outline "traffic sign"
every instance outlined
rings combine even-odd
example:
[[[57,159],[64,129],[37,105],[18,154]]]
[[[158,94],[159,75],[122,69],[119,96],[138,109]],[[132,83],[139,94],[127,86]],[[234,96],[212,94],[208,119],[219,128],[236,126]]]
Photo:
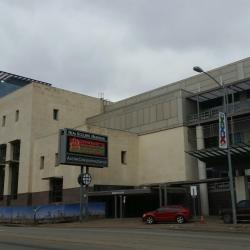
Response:
[[[190,192],[192,197],[196,197],[197,195],[197,186],[190,186]]]
[[[82,184],[87,186],[91,183],[92,179],[91,175],[88,173],[82,173],[84,174],[80,174],[78,177],[78,183],[81,185]]]

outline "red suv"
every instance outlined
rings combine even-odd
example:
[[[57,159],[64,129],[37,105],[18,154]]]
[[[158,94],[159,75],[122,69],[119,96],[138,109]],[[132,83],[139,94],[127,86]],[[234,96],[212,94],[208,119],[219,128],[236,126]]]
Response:
[[[152,224],[156,222],[171,221],[175,221],[180,224],[181,224],[189,220],[191,216],[190,210],[180,205],[169,205],[171,206],[167,206],[156,209],[156,210],[144,213],[142,217],[143,221],[144,221],[148,224]]]

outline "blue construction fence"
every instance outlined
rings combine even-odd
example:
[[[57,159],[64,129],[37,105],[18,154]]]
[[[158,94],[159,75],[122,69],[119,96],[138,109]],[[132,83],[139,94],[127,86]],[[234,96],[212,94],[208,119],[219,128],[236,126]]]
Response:
[[[0,222],[3,223],[50,223],[70,221],[75,221],[79,219],[80,213],[80,203],[75,203],[73,204],[52,204],[37,206],[26,206],[0,207]],[[104,202],[90,202],[88,205],[88,215],[91,217],[105,217],[106,213],[106,207]],[[85,208],[82,213],[85,215]]]

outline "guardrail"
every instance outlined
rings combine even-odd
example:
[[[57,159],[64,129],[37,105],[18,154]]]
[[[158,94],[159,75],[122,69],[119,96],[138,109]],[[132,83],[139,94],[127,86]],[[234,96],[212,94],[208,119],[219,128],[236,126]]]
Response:
[[[205,110],[201,112],[200,111],[199,117],[197,113],[188,115],[188,119],[187,117],[188,123],[193,123],[210,119],[214,119],[218,118],[218,114],[219,112],[223,112],[223,106],[219,106],[217,107]],[[237,112],[245,111],[250,109],[250,99],[247,99],[249,100],[238,102],[232,103],[228,105],[228,114],[233,114]]]
[[[229,183],[227,182],[219,182],[221,183],[217,183],[209,184],[208,187],[208,191],[211,192],[221,192],[228,191],[230,190],[229,185]]]

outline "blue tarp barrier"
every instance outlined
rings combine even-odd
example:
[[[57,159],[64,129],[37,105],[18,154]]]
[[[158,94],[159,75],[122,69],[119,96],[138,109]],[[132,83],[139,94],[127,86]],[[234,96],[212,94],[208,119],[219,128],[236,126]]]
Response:
[[[3,222],[33,222],[34,218],[34,212],[32,207],[20,206],[16,206],[18,207],[0,207],[0,221]]]
[[[55,222],[62,221],[77,220],[80,214],[80,206],[78,202],[74,204],[65,204],[60,205],[52,204],[38,206],[34,207],[30,206],[3,207],[0,207],[0,222],[27,223],[34,222],[38,223],[45,222]],[[94,202],[88,204],[88,211],[90,216],[98,216],[105,217],[105,202]]]

